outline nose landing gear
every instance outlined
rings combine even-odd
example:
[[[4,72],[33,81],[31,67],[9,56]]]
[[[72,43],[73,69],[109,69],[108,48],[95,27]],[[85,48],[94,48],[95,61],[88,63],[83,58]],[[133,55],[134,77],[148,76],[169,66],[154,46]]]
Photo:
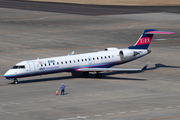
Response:
[[[14,84],[16,84],[17,86],[18,82],[17,78],[14,78]]]

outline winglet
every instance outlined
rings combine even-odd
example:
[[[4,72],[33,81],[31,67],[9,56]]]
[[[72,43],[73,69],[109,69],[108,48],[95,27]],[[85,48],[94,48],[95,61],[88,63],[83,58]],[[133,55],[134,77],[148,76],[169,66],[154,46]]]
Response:
[[[148,62],[141,70],[141,71],[146,70],[150,62]]]

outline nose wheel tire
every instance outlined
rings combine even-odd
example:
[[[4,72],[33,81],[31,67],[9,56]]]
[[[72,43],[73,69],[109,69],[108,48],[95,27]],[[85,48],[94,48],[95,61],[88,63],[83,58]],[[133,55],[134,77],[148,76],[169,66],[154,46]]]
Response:
[[[15,77],[14,80],[14,84],[18,85],[16,84],[18,84],[18,81]]]

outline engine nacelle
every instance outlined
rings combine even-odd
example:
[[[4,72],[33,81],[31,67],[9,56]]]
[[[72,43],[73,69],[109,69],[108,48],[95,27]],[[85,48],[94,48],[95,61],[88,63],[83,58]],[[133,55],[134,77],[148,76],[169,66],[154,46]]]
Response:
[[[139,53],[135,51],[127,49],[128,50],[121,50],[119,53],[121,60],[125,60],[130,59],[138,55],[139,55]]]

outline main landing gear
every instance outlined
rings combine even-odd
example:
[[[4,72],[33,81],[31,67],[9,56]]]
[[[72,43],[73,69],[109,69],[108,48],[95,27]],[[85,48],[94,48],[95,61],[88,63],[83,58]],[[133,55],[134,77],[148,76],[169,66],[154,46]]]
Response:
[[[98,78],[102,78],[102,74],[98,72],[96,74],[97,79]]]
[[[16,84],[17,86],[18,82],[17,78],[14,78],[14,84]]]
[[[89,72],[83,72],[83,74],[82,72],[83,76],[89,76]]]
[[[96,72],[96,78],[102,78],[102,74],[98,72]],[[83,72],[83,74],[82,72],[83,76],[89,76],[89,72]]]

